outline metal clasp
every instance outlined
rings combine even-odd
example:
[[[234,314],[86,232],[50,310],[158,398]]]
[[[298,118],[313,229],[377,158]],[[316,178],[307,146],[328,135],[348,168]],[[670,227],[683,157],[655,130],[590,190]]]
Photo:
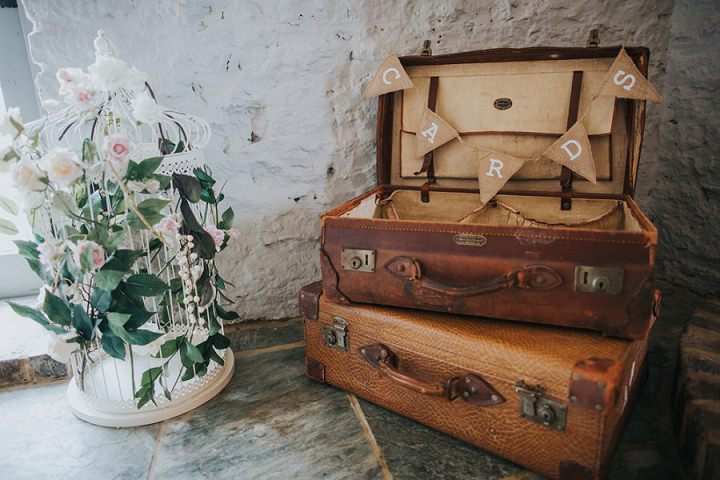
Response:
[[[423,45],[421,53],[422,56],[431,56],[432,54],[431,44],[431,40],[427,39],[423,41]]]
[[[586,45],[587,48],[595,48],[599,47],[600,43],[599,34],[599,29],[595,28],[590,31]]]
[[[333,317],[333,325],[323,325],[323,336],[325,345],[329,346],[333,348],[347,352],[349,348],[348,335],[348,322],[340,317]]]
[[[552,429],[560,431],[565,431],[567,414],[567,406],[543,396],[541,388],[529,385],[520,379],[515,386],[515,390],[521,398],[519,416]]]
[[[346,270],[371,273],[375,271],[375,251],[366,249],[343,249],[341,253],[341,266],[343,270]]]

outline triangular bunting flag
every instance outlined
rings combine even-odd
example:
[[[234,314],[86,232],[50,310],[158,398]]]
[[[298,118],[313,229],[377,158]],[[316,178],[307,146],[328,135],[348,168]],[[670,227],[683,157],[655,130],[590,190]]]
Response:
[[[389,92],[411,88],[414,86],[408,75],[402,66],[400,61],[396,54],[391,54],[380,66],[372,80],[364,92],[364,97],[366,100],[372,97],[384,94]]]
[[[481,152],[478,164],[478,172],[479,186],[481,201],[484,204],[490,200],[525,163],[525,159],[520,158],[500,153],[489,153]]]
[[[596,184],[596,175],[595,162],[591,150],[589,139],[583,124],[579,121],[572,126],[569,130],[549,147],[541,156],[549,159],[567,167],[574,172],[590,181],[591,183]]]
[[[420,157],[457,137],[460,134],[446,121],[428,108],[425,108],[416,134],[415,145],[415,156]]]
[[[639,70],[623,47],[612,65],[603,84],[600,95],[613,96],[622,98],[641,99],[658,102],[663,99],[643,74]]]

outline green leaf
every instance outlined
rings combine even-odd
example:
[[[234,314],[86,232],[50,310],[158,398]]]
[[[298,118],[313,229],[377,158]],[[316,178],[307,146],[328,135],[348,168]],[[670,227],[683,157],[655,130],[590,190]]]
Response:
[[[113,291],[118,285],[121,281],[126,272],[124,271],[103,268],[94,276],[95,285],[101,289],[109,291]]]
[[[177,352],[180,346],[186,338],[184,336],[179,338],[170,339],[161,345],[159,354],[156,356],[159,358],[168,358]]]
[[[69,326],[72,322],[72,316],[71,311],[65,301],[46,290],[43,306],[43,310],[52,323]]]
[[[161,155],[158,157],[152,157],[144,159],[140,163],[130,162],[128,170],[128,178],[131,180],[142,181],[147,180],[153,177],[154,173],[161,164],[164,159]]]
[[[105,313],[109,308],[111,303],[112,297],[110,291],[95,287],[93,291],[91,298],[91,304],[99,311]]]
[[[164,216],[161,212],[169,202],[169,200],[152,198],[143,201],[137,206],[138,210],[145,218],[150,225],[154,225],[164,218]],[[147,228],[138,215],[133,211],[127,215],[127,221],[131,227],[142,230]]]
[[[37,244],[31,241],[15,240],[14,242],[18,249],[18,253],[22,256],[28,259],[39,259],[39,253],[37,250]]]
[[[214,240],[212,238],[202,227],[198,222],[194,215],[190,206],[185,199],[182,199],[180,207],[181,213],[183,217],[183,228],[192,234],[195,239],[195,249],[200,257],[208,260],[214,258],[216,252]]]
[[[224,365],[224,361],[222,357],[214,350],[216,349],[210,349],[209,354],[209,358],[217,363],[222,366]]]
[[[232,208],[227,208],[223,213],[221,217],[221,225],[219,225],[219,228],[226,230],[232,227],[234,220],[234,212]]]
[[[203,189],[201,195],[201,200],[202,200],[207,203],[212,204],[217,204],[217,200],[215,197],[214,191],[211,189]]]
[[[198,179],[201,183],[204,188],[211,188],[216,183],[214,179],[201,168],[196,168],[193,172]]]
[[[153,384],[162,373],[162,367],[154,367],[144,371],[141,380],[141,386],[145,386]]]
[[[90,139],[86,138],[83,143],[82,152],[82,159],[84,163],[89,164],[94,163],[97,153],[97,148],[94,142]]]
[[[86,272],[94,270],[93,254],[93,250],[90,248],[85,248],[80,254],[80,263],[82,270]]]
[[[72,315],[73,325],[77,331],[81,334],[84,339],[88,341],[94,340],[95,334],[95,326],[91,318],[85,311],[81,305],[75,305],[72,310]]]
[[[5,219],[0,218],[0,233],[7,235],[14,235],[19,232],[16,226],[11,222]]]
[[[205,360],[202,354],[199,349],[190,342],[187,341],[183,343],[181,348],[184,352],[188,359],[196,363],[204,362]]]
[[[47,329],[55,333],[66,333],[66,330],[57,325],[51,324],[43,314],[39,311],[30,307],[11,302],[7,302],[11,307],[15,313],[22,316],[33,320]]]
[[[130,330],[138,328],[146,323],[156,312],[149,311],[143,309],[127,312],[125,312],[131,314],[130,318],[125,325],[125,328]]]
[[[211,337],[212,338],[213,346],[216,348],[221,350],[227,348],[231,345],[231,343],[229,339],[223,335],[219,333],[218,333]]]
[[[239,316],[236,312],[230,311],[225,310],[218,302],[215,302],[215,308],[218,316],[224,320],[235,320],[239,318]]]
[[[102,347],[111,357],[119,359],[124,360],[126,355],[126,351],[125,344],[121,338],[117,336],[110,330],[103,333],[101,340]]]
[[[121,229],[116,231],[111,230],[108,234],[107,240],[103,245],[108,252],[111,253],[115,251],[121,243],[125,236],[125,229]]]
[[[202,188],[200,182],[197,178],[191,176],[175,173],[172,177],[175,188],[177,189],[180,196],[192,203],[197,203],[201,197]]]
[[[128,291],[137,295],[145,297],[150,297],[162,294],[170,288],[168,285],[155,275],[143,273],[130,275],[126,281]]]
[[[138,249],[134,250],[126,249],[120,249],[115,251],[108,263],[111,264],[113,269],[119,270],[123,269],[128,272],[132,267],[137,259],[146,253],[142,250]]]
[[[127,328],[131,315],[129,314],[114,312],[108,312],[107,315],[108,321],[112,332],[126,342],[135,345],[145,345],[153,341],[161,336],[161,333],[141,329],[129,330]]]
[[[11,199],[7,197],[0,195],[0,209],[1,209],[14,216],[17,216],[19,211],[17,204]]]
[[[198,302],[202,305],[207,305],[211,303],[214,299],[214,289],[213,289],[209,274],[209,268],[205,268],[198,282],[198,286],[200,301]]]

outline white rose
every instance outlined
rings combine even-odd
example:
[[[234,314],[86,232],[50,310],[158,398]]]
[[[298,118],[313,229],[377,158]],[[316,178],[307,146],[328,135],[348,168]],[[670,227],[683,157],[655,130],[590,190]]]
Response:
[[[58,111],[63,106],[58,100],[52,99],[47,99],[42,101],[42,109],[46,114],[50,114]]]
[[[39,253],[39,261],[48,271],[54,268],[56,263],[60,262],[64,259],[65,251],[65,243],[60,239],[49,237],[42,243],[38,245],[37,250]]]
[[[0,115],[0,136],[5,135],[9,135],[13,138],[17,137],[22,131],[22,124],[23,126],[20,109],[16,107],[11,107],[4,114]],[[19,125],[21,128],[17,129]]]
[[[75,304],[81,304],[84,300],[83,293],[79,284],[77,283],[71,283],[73,284],[63,286],[63,291],[67,297],[69,302]]]
[[[154,99],[146,92],[140,92],[135,98],[132,103],[133,112],[132,113],[136,120],[145,123],[156,123],[160,121],[162,112],[160,107]]]
[[[161,184],[158,180],[154,179],[150,179],[143,182],[139,181],[128,181],[126,185],[132,191],[140,193],[140,192],[157,193],[160,189]]]
[[[79,336],[76,331],[73,330],[59,335],[49,331],[48,352],[49,356],[55,360],[62,363],[67,363],[70,359],[72,354],[79,349],[79,344],[72,340]]]
[[[131,91],[136,92],[140,92],[144,90],[147,80],[147,76],[143,71],[138,70],[134,67],[131,67],[128,71],[125,83],[125,88]]]
[[[62,68],[57,71],[56,76],[60,84],[59,92],[67,104],[73,105],[82,111],[92,109],[94,105],[97,93],[94,89],[91,76],[77,68]]]
[[[8,154],[13,150],[13,136],[5,134],[0,134],[0,162],[4,165],[9,166],[7,162],[3,161],[4,157]]]
[[[80,161],[77,155],[69,150],[64,148],[55,148],[42,157],[39,163],[41,168],[47,172],[49,180],[61,186],[68,186],[74,181],[82,175],[83,171]]]
[[[27,213],[40,207],[44,204],[46,196],[45,192],[29,192],[24,195],[23,201],[24,200],[22,207],[23,211]],[[67,212],[67,207],[63,211]]]
[[[145,181],[144,186],[145,190],[150,193],[157,193],[160,189],[161,185],[159,181],[155,179],[150,179]]]
[[[88,71],[92,77],[93,83],[98,90],[109,91],[116,90],[123,87],[128,73],[128,68],[126,63],[110,55],[97,55],[94,63],[88,67]]]
[[[47,186],[46,182],[43,181],[44,177],[42,172],[37,167],[34,162],[27,159],[22,159],[9,167],[10,177],[16,187],[22,190],[39,192],[45,190]]]

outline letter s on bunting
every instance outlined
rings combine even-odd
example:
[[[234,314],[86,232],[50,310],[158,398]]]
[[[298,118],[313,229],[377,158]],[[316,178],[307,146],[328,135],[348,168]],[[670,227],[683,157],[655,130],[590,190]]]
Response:
[[[415,145],[415,157],[421,157],[432,150],[458,137],[458,133],[450,124],[437,114],[426,107],[423,112],[416,134]]]
[[[485,154],[484,152],[479,154],[478,171],[479,186],[481,201],[484,204],[491,200],[496,193],[501,190],[505,183],[525,164],[525,159],[515,157],[505,154],[494,152]]]
[[[400,61],[396,54],[391,54],[380,66],[372,80],[364,92],[364,97],[366,100],[372,97],[394,91],[408,89],[414,86],[407,73],[402,66]]]
[[[658,102],[663,99],[649,81],[645,78],[623,48],[613,63],[605,79],[599,95],[616,96],[614,97],[646,100]]]

